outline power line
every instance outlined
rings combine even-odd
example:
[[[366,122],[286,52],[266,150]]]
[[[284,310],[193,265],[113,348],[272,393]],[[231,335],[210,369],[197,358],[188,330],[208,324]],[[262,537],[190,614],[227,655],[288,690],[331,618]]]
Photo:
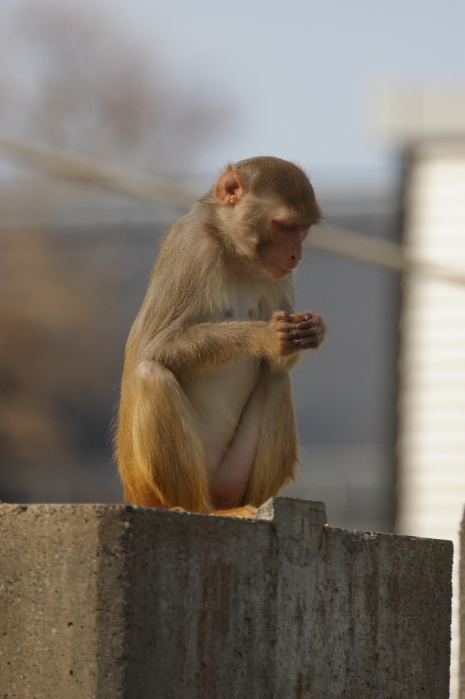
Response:
[[[309,247],[314,247],[327,252],[341,255],[354,260],[385,268],[390,271],[401,273],[412,273],[435,278],[442,281],[465,286],[465,274],[447,267],[428,262],[415,259],[409,256],[401,245],[393,242],[372,238],[358,232],[325,223],[312,230],[306,242]]]
[[[61,150],[40,144],[17,140],[0,134],[0,150],[9,157],[45,171],[53,175],[136,197],[146,200],[158,202],[178,208],[185,209],[196,199],[195,195],[173,182],[161,177],[123,170],[112,164],[106,163],[96,159],[75,154],[65,153]]]
[[[194,193],[174,182],[164,178],[126,170],[100,160],[66,152],[45,145],[23,141],[0,134],[0,149],[5,155],[56,176],[121,193],[148,201],[152,201],[186,210],[197,197]],[[414,273],[436,278],[446,282],[465,286],[465,275],[446,267],[414,259],[408,256],[401,245],[389,241],[374,239],[358,232],[325,223],[314,229],[306,242],[308,246],[339,255],[361,262],[381,267],[397,273]]]

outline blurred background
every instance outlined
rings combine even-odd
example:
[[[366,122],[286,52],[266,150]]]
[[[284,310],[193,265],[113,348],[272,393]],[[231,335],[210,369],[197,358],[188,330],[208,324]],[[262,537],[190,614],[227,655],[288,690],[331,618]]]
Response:
[[[292,377],[301,443],[302,477],[287,493],[326,502],[329,519],[337,526],[453,539],[456,543],[465,495],[465,58],[465,4],[459,0],[438,4],[429,0],[334,3],[249,1],[227,6],[208,0],[200,7],[185,0],[155,4],[147,0],[53,2],[49,0],[2,0],[0,7],[0,455],[0,499],[9,502],[122,502],[122,492],[111,456],[111,424],[116,408],[126,337],[142,301],[162,231],[183,212],[184,203],[207,190],[226,163],[259,154],[297,160],[310,175],[325,216],[296,274],[297,308],[322,312],[329,327],[324,349],[305,358]],[[91,176],[96,163],[119,175],[120,185]],[[454,641],[451,697],[456,694],[457,645]],[[131,182],[140,175],[145,184],[131,197]],[[161,177],[171,185],[157,189]]]

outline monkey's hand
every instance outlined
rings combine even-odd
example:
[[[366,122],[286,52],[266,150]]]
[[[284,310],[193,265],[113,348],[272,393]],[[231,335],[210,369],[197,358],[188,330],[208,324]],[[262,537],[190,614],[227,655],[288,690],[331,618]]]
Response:
[[[298,352],[301,348],[301,340],[300,335],[296,335],[297,329],[297,323],[292,319],[291,314],[282,311],[274,312],[266,325],[267,331],[267,352],[270,359],[280,359]]]
[[[320,347],[324,340],[326,332],[326,326],[321,315],[309,312],[302,314],[288,314],[295,326],[291,329],[289,334],[292,342],[297,349],[316,349]]]

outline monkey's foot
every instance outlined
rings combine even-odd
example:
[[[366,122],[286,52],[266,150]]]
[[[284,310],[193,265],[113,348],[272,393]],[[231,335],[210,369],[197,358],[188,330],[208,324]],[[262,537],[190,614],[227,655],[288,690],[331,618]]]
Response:
[[[258,508],[251,505],[246,505],[246,506],[224,510],[213,510],[210,514],[214,515],[225,516],[229,516],[241,518],[255,518],[258,511]]]

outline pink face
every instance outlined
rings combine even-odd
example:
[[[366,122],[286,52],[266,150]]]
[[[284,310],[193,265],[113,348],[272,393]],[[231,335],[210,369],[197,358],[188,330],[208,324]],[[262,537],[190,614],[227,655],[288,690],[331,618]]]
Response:
[[[272,220],[272,230],[273,244],[268,248],[266,253],[263,258],[263,265],[265,270],[270,277],[274,279],[280,279],[284,277],[295,269],[302,258],[302,243],[308,232],[309,226],[300,224],[290,220],[280,220]]]

